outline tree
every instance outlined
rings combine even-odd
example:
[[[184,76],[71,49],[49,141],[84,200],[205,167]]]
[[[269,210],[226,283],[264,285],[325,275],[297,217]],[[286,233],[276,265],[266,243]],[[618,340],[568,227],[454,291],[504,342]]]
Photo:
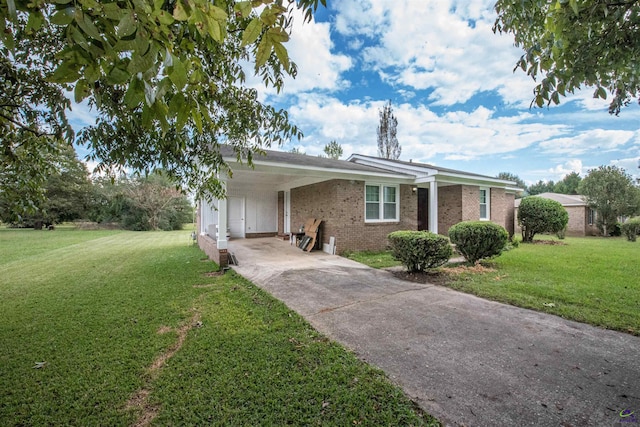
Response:
[[[494,25],[494,32],[511,33],[515,36],[515,45],[523,48],[525,52],[516,65],[537,81],[541,79],[535,88],[533,104],[540,106],[560,103],[559,97],[572,93],[583,85],[595,88],[594,97],[606,99],[608,92],[613,95],[608,112],[618,115],[623,106],[640,96],[640,81],[637,77],[637,59],[640,55],[640,25],[640,3],[633,0],[608,1],[584,0],[559,0],[549,1],[527,0],[498,0],[495,7],[498,15]]]
[[[80,134],[80,140],[92,150],[90,157],[100,162],[99,168],[126,167],[142,173],[161,165],[170,176],[184,181],[199,194],[221,195],[222,188],[216,176],[227,169],[216,147],[222,141],[235,147],[238,155],[245,154],[250,162],[254,153],[260,153],[261,147],[281,143],[302,133],[289,123],[287,112],[259,103],[256,91],[244,86],[245,73],[241,65],[249,59],[266,85],[282,88],[285,74],[296,76],[296,67],[289,59],[285,45],[292,29],[292,14],[296,8],[302,9],[306,20],[310,20],[319,3],[325,5],[325,0],[246,1],[218,0],[112,2],[43,0],[32,2],[9,0],[0,4],[0,126],[2,133],[0,148],[16,172],[25,168],[17,162],[23,149],[33,154],[32,164],[41,176],[46,165],[47,145],[52,138],[70,145],[74,135],[65,115],[71,105],[64,95],[66,90],[72,90],[76,101],[87,100],[99,115],[98,123]]]
[[[181,229],[183,224],[192,220],[192,207],[185,195],[175,185],[168,176],[161,171],[155,171],[148,176],[132,178],[124,176],[114,181],[103,178],[97,179],[94,185],[95,191],[93,208],[90,219],[99,222],[116,222],[126,229],[141,231],[154,230],[170,230]]]
[[[401,152],[401,147],[398,142],[397,135],[397,120],[393,113],[391,102],[390,100],[379,112],[380,123],[377,129],[378,153],[379,157],[387,159],[397,160],[400,156]]]
[[[566,175],[561,181],[555,183],[554,188],[554,192],[564,194],[578,195],[578,188],[582,179],[577,172],[572,172]]]
[[[323,151],[327,156],[328,157],[332,159],[339,159],[343,154],[343,150],[340,144],[338,143],[334,140],[331,141],[331,142],[326,145],[325,146]]]
[[[560,233],[564,231],[568,223],[568,214],[565,208],[558,202],[553,200],[535,196],[529,196],[523,198],[518,209],[517,218],[522,230],[522,236],[523,242],[532,242],[535,234],[542,233]]]
[[[539,180],[538,182],[529,186],[527,190],[529,195],[534,195],[541,194],[547,192],[554,192],[555,188],[555,184],[552,180],[546,181]]]
[[[171,183],[170,179],[160,172],[156,172],[146,177],[132,180],[126,188],[125,195],[128,206],[122,220],[123,226],[128,229],[143,230],[174,230],[181,229],[183,224],[191,220],[190,206],[184,195]]]
[[[0,219],[6,222],[40,228],[44,225],[49,225],[81,218],[86,215],[91,197],[92,187],[86,166],[77,159],[75,150],[71,147],[54,144],[46,152],[46,164],[34,168],[29,161],[30,149],[34,149],[35,145],[22,146],[13,152],[18,156],[25,156],[7,164],[0,171]],[[37,138],[30,134],[27,138]],[[40,175],[43,170],[47,172]]]
[[[37,214],[31,217],[36,224],[50,225],[87,217],[92,191],[92,185],[89,179],[89,173],[85,164],[77,159],[75,150],[71,147],[65,147],[57,163],[57,169],[49,175],[45,183],[45,199]]]
[[[307,155],[306,154],[306,153],[297,147],[293,147],[289,152],[293,154]]]
[[[609,232],[613,230],[619,216],[631,216],[640,212],[640,189],[633,184],[632,178],[624,169],[613,166],[601,166],[596,169],[590,170],[579,186],[579,193],[584,196],[588,205],[598,213],[596,223],[603,235],[607,236]]]

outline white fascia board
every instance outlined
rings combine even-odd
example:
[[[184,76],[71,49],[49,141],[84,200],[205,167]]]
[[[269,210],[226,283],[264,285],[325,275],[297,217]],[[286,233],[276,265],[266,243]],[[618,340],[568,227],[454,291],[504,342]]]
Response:
[[[382,168],[400,173],[412,175],[417,177],[428,176],[438,173],[437,169],[429,168],[422,166],[416,166],[391,162],[381,158],[379,159],[367,157],[363,157],[354,153],[346,161],[353,161],[354,163],[372,167]]]
[[[505,188],[506,192],[511,193],[517,193],[524,192],[525,190],[521,188],[507,185]]]

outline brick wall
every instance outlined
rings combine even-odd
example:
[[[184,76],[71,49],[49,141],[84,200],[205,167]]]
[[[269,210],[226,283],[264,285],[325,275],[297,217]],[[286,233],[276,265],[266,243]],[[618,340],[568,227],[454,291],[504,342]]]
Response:
[[[438,187],[438,234],[447,235],[450,227],[462,221],[462,194],[460,185],[455,185],[451,186]]]
[[[293,230],[297,230],[310,217],[322,220],[322,242],[327,244],[331,236],[336,237],[336,246],[339,253],[348,250],[384,250],[387,244],[386,236],[392,231],[401,230],[417,230],[417,193],[412,192],[410,185],[400,185],[400,217],[398,222],[374,224],[364,222],[364,181],[332,180],[324,182],[291,189],[291,226]]]
[[[593,226],[588,224],[588,208],[581,206],[565,207],[569,216],[569,222],[568,220],[566,235],[573,236],[598,235],[599,233],[595,223]],[[517,209],[515,209],[514,231],[517,233],[521,233],[521,228],[517,223]]]
[[[228,254],[227,249],[219,250],[214,239],[207,235],[198,235],[197,239],[200,249],[203,250],[208,257],[215,262],[222,268],[228,267]]]
[[[476,221],[480,219],[480,187],[478,186],[462,185],[460,190],[462,194],[462,221]]]
[[[490,193],[490,217],[491,221],[501,226],[506,228],[507,220],[507,212],[509,199],[506,197],[506,193],[504,189],[495,188],[491,188]],[[513,203],[511,203],[511,209],[513,209]]]
[[[450,227],[462,221],[477,221],[480,217],[480,211],[479,186],[467,185],[454,185],[438,187],[438,233],[444,235],[448,235],[448,231]],[[490,217],[491,221],[505,227],[508,232],[512,234],[514,229],[513,205],[514,195],[506,193],[504,189],[494,188],[490,188]]]
[[[510,236],[513,236],[515,231],[514,227],[515,221],[515,210],[514,208],[515,194],[505,194],[505,207],[506,211],[505,218],[505,222],[504,226]]]

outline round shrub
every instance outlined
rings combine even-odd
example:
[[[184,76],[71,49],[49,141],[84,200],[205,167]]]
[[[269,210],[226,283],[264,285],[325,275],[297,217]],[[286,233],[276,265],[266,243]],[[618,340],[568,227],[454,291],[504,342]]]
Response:
[[[557,201],[536,196],[529,196],[522,199],[517,213],[518,222],[522,229],[522,238],[523,242],[532,242],[535,234],[540,233],[558,233],[563,231],[566,227],[568,223],[568,214],[565,208]]]
[[[491,222],[483,221],[468,221],[459,223],[449,228],[449,237],[451,242],[455,244],[457,249],[465,258],[469,263],[474,263],[482,259],[500,255],[509,240],[508,232],[501,226]]]
[[[443,265],[449,260],[453,253],[449,240],[443,236],[426,231],[397,231],[389,234],[388,239],[393,256],[405,266],[409,272],[423,271],[427,269],[434,268]]]
[[[628,241],[634,242],[637,240],[637,236],[640,235],[640,216],[629,219],[624,223],[620,227],[621,231],[626,237]]]

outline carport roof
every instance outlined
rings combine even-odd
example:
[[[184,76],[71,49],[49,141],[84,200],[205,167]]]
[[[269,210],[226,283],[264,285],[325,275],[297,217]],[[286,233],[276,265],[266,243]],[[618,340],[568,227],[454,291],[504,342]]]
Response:
[[[344,160],[339,160],[315,156],[271,150],[261,150],[264,154],[257,151],[252,151],[252,162],[256,165],[271,165],[275,166],[280,165],[287,167],[297,166],[301,168],[334,170],[347,171],[364,174],[370,173],[378,176],[382,174],[395,176],[401,178],[413,178],[413,175],[403,173],[391,172],[387,169],[364,165]],[[220,144],[220,153],[227,163],[238,163],[237,154],[233,147]],[[242,150],[242,157],[245,163],[247,150]]]

